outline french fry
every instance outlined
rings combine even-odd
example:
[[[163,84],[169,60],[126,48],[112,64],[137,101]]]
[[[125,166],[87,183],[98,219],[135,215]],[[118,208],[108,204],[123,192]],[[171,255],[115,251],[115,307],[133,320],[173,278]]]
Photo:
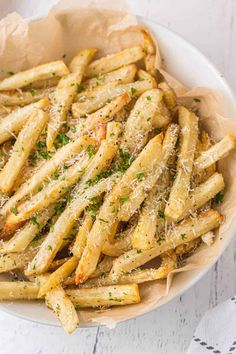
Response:
[[[230,134],[228,134],[219,142],[214,145],[209,149],[207,151],[203,151],[197,159],[195,160],[194,165],[195,172],[198,171],[208,168],[210,166],[221,159],[229,155],[230,152],[235,149],[236,145],[236,141],[234,137]]]
[[[144,57],[145,54],[143,48],[139,45],[132,47],[119,52],[96,60],[90,64],[86,70],[85,75],[85,76],[89,78],[110,72],[126,65],[134,63],[140,60]]]
[[[127,170],[123,177],[106,198],[102,206],[90,232],[87,239],[87,244],[85,248],[76,271],[76,284],[84,281],[93,273],[96,268],[102,248],[102,246],[109,237],[110,232],[115,222],[117,222],[117,213],[122,203],[127,197],[135,186],[133,182],[137,181],[137,174],[141,169],[146,174],[150,173],[159,157],[159,152],[161,149],[162,136],[161,134],[149,141],[149,142],[140,154]],[[149,163],[151,159],[152,164]]]
[[[34,109],[38,108],[41,109],[45,108],[48,104],[49,102],[47,98],[44,98],[44,99],[21,108],[16,109],[12,112],[0,122],[0,144],[16,136],[25,125],[29,117],[32,113]]]
[[[45,301],[47,306],[52,309],[60,321],[63,327],[68,334],[70,334],[75,331],[79,324],[79,318],[74,306],[61,286],[59,286],[54,289],[48,292],[45,297]]]
[[[169,110],[173,112],[177,105],[177,99],[174,90],[167,84],[168,83],[164,81],[158,84],[158,88],[162,90],[163,92],[163,99],[165,103]]]
[[[137,68],[135,64],[131,64],[122,67],[118,69],[99,76],[89,79],[82,83],[82,86],[84,90],[95,88],[96,86],[105,85],[109,83],[114,81],[123,84],[129,83],[134,81],[134,78],[137,71]]]
[[[72,251],[73,255],[79,258],[80,258],[86,245],[87,240],[87,236],[93,224],[94,220],[90,214],[89,213],[85,213],[84,219],[81,226],[80,227],[76,237],[75,242],[73,246]]]
[[[183,255],[187,253],[193,252],[199,245],[201,243],[201,239],[199,238],[197,238],[187,243],[177,246],[175,250],[176,255]]]
[[[106,255],[111,257],[115,257],[119,256],[130,249],[131,249],[131,247],[130,230],[128,230],[129,232],[118,240],[113,243],[110,243],[107,239],[104,243],[102,247],[102,253]]]
[[[167,219],[173,220],[177,220],[183,212],[185,207],[186,201],[188,198],[190,186],[190,180],[193,167],[193,161],[197,142],[198,134],[198,121],[197,116],[193,113],[189,112],[186,108],[180,106],[179,111],[179,123],[181,128],[180,141],[180,149],[178,158],[177,167],[176,177],[173,184],[170,194],[168,202],[165,209],[165,215]]]
[[[118,148],[116,145],[103,141],[89,168],[82,178],[80,183],[75,190],[75,196],[64,211],[60,216],[55,224],[53,229],[46,238],[45,243],[41,246],[40,250],[33,261],[29,265],[26,274],[30,275],[33,274],[40,274],[47,270],[52,260],[53,260],[61,245],[65,236],[70,232],[76,220],[87,206],[91,203],[91,199],[101,194],[111,186],[117,177],[112,176],[108,179],[103,179],[92,187],[88,189],[85,188],[88,180],[91,180],[99,174],[104,168],[109,166],[109,164],[116,153]]]
[[[33,300],[37,299],[38,295],[39,288],[38,284],[32,282],[24,281],[12,281],[10,282],[0,282],[0,300],[6,300],[10,301],[17,300]]]
[[[26,161],[28,157],[44,127],[48,120],[48,116],[43,110],[37,110],[32,112],[27,123],[20,133],[13,148],[11,156],[6,164],[0,174],[0,188],[2,192],[7,193],[11,191],[15,181],[22,167]]]
[[[124,273],[130,272],[134,269],[139,267],[154,258],[170,250],[172,250],[178,246],[191,241],[199,237],[209,231],[218,227],[221,223],[223,218],[219,212],[215,210],[210,210],[200,213],[199,215],[193,218],[189,218],[182,223],[177,225],[174,229],[168,229],[166,236],[166,240],[159,242],[159,246],[153,247],[152,249],[144,250],[138,250],[134,249],[125,253],[116,259],[115,259],[113,263],[113,267],[111,271],[111,275],[113,279],[117,279]]]
[[[39,80],[43,80],[51,78],[55,76],[59,76],[60,77],[68,74],[70,72],[66,66],[63,61],[55,61],[32,68],[25,71],[22,71],[2,80],[0,83],[0,90],[10,90],[20,88],[28,85],[34,82]]]
[[[30,220],[20,229],[19,229],[11,239],[2,243],[2,248],[1,246],[0,252],[4,252],[7,253],[11,252],[15,252],[19,253],[24,251],[30,243],[46,224],[55,212],[55,206],[53,205],[46,209],[41,212],[41,213],[36,216],[35,216]]]
[[[147,142],[149,132],[153,129],[153,120],[156,114],[159,105],[162,99],[162,95],[161,91],[157,89],[153,89],[144,92],[137,100],[132,111],[131,112],[125,125],[124,132],[122,139],[120,149],[128,150],[131,154],[136,155],[138,154]]]
[[[41,166],[39,170],[27,181],[21,186],[18,190],[8,201],[3,207],[0,211],[1,218],[4,218],[17,203],[18,202],[25,197],[30,194],[34,194],[43,184],[44,180],[52,175],[56,171],[58,167],[64,163],[69,159],[74,157],[78,154],[83,150],[87,148],[91,141],[90,137],[84,136],[79,138],[75,141],[71,142],[59,149],[57,151],[52,157],[51,159]]]
[[[80,51],[72,61],[70,65],[71,73],[61,79],[58,84],[51,100],[51,104],[49,114],[49,119],[47,135],[46,144],[47,142],[47,149],[50,150],[57,135],[63,123],[66,119],[66,116],[71,105],[78,90],[78,85],[81,83],[84,72],[87,65],[91,60],[96,50],[92,49],[90,50],[87,49]]]
[[[67,257],[63,258],[55,259],[51,264],[49,268],[49,271],[55,271],[57,269],[71,258],[72,257]]]
[[[74,256],[69,259],[63,264],[55,271],[48,276],[46,281],[40,287],[38,297],[42,297],[43,296],[49,292],[54,288],[55,288],[62,283],[65,278],[66,278],[74,271],[78,264],[78,258]]]
[[[132,283],[138,284],[143,283],[148,281],[152,281],[167,278],[168,274],[177,267],[177,263],[176,256],[174,252],[170,252],[162,255],[162,261],[160,267],[156,269],[154,268],[145,269],[141,269],[135,270],[130,273],[122,275],[117,279],[112,279],[107,273],[103,274],[98,278],[89,279],[85,283],[80,285],[80,288],[91,288],[103,286],[107,286],[117,284],[121,285],[124,284],[134,284]]]
[[[36,89],[40,89],[55,88],[57,85],[60,79],[60,77],[56,76],[54,76],[49,79],[43,80],[39,80],[35,81],[27,86],[24,87],[24,90]]]
[[[14,91],[5,91],[2,93],[0,93],[0,104],[7,106],[27,105],[31,103],[35,102],[47,97],[53,92],[55,88],[48,88],[46,89],[30,89],[27,91],[20,91],[22,92]]]
[[[140,298],[139,291],[137,284],[130,284],[128,285],[119,285],[86,289],[70,289],[66,290],[66,294],[67,294],[74,305],[78,305],[82,308],[87,307],[116,306],[132,304],[140,302]]]
[[[56,202],[59,199],[78,181],[80,177],[84,174],[85,170],[89,163],[89,158],[88,154],[83,154],[78,161],[64,172],[63,174],[58,177],[58,180],[49,182],[41,191],[37,193],[30,199],[21,204],[17,208],[17,213],[11,213],[6,221],[5,229],[9,229],[15,224],[19,224],[28,219],[33,215],[38,212],[46,208],[51,204]],[[94,143],[93,139],[91,139],[91,143]]]
[[[75,118],[79,118],[80,116],[84,116],[99,109],[112,99],[125,93],[130,93],[133,97],[137,97],[147,90],[154,89],[156,85],[154,81],[149,79],[144,79],[144,80],[126,84],[120,84],[117,82],[108,83],[107,85],[99,86],[93,89],[82,92],[81,94],[77,96],[77,102],[72,105],[72,113]]]
[[[118,219],[122,221],[128,221],[144,200],[148,193],[154,186],[167,164],[168,159],[173,155],[178,136],[179,131],[179,127],[175,124],[171,124],[167,129],[163,143],[163,147],[159,152],[159,157],[156,161],[156,165],[152,160],[153,168],[148,174],[140,170],[137,175],[137,179],[141,181],[140,182],[130,195],[128,200],[123,204],[118,214]],[[139,177],[141,172],[141,178]]]

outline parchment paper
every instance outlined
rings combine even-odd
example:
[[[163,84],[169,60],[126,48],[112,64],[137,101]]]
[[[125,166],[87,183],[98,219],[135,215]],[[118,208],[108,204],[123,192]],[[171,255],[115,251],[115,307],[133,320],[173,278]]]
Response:
[[[65,62],[69,62],[73,55],[80,49],[87,47],[94,47],[99,48],[98,56],[111,53],[142,42],[142,37],[139,32],[136,19],[132,14],[124,0],[113,1],[105,0],[62,0],[54,7],[46,18],[29,23],[21,18],[17,13],[11,14],[0,22],[0,77],[5,77],[7,72],[12,71],[14,72],[53,60],[60,59],[66,54]],[[118,322],[142,314],[155,308],[162,301],[164,296],[171,298],[191,281],[197,270],[208,267],[223,250],[236,227],[235,217],[236,213],[236,166],[235,153],[220,162],[219,167],[225,178],[226,186],[224,201],[220,208],[225,216],[225,223],[220,227],[219,234],[212,247],[202,245],[195,254],[188,258],[184,267],[174,272],[168,277],[168,281],[158,281],[142,284],[140,288],[142,300],[140,304],[122,307],[115,307],[109,310],[97,311],[81,311],[80,317],[83,323],[94,322],[106,325],[112,329]],[[214,139],[218,140],[231,131],[236,137],[236,120],[222,116],[224,112],[221,100],[214,92],[205,88],[196,88],[190,90],[181,84],[162,69],[163,74],[175,90],[179,98],[179,102],[191,107],[193,105],[197,106],[201,119],[201,123]],[[193,100],[194,96],[201,98],[201,102],[197,103]],[[158,51],[156,63],[160,66],[161,62]],[[173,278],[173,273],[177,273]]]

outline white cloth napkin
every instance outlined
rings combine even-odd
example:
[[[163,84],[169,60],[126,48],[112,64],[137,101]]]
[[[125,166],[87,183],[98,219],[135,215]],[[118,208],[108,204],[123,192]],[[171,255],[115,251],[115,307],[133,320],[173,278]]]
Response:
[[[186,354],[236,354],[236,295],[230,299],[205,313],[197,328]]]

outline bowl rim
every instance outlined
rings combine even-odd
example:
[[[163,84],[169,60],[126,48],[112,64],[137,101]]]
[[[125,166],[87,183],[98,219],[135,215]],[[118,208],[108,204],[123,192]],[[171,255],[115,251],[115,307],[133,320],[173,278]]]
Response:
[[[164,25],[140,15],[136,15],[137,20],[138,24],[145,25],[151,24],[152,25],[161,28],[170,33],[179,40],[186,45],[201,58],[207,65],[211,67],[211,69],[218,78],[226,91],[226,95],[230,100],[232,105],[234,108],[236,113],[236,96],[225,78],[212,62],[202,53],[202,51],[189,41],[185,39],[182,35]],[[119,323],[126,322],[133,319],[138,318],[145,315],[150,313],[166,305],[184,293],[196,284],[217,262],[231,242],[235,233],[232,231],[229,238],[223,247],[221,251],[213,260],[196,275],[182,288],[176,293],[171,296],[170,297],[167,302],[161,303],[157,308],[153,308],[146,311],[138,315],[133,315],[128,319],[119,321]],[[60,323],[53,323],[46,320],[45,321],[32,318],[14,311],[5,306],[0,303],[0,310],[4,312],[20,319],[30,322],[42,325],[61,328]],[[31,22],[37,21],[42,19],[46,17],[45,13],[44,15],[37,15],[25,18],[26,21]],[[83,324],[77,329],[84,328],[93,328],[103,326],[105,325],[92,322],[88,324]]]

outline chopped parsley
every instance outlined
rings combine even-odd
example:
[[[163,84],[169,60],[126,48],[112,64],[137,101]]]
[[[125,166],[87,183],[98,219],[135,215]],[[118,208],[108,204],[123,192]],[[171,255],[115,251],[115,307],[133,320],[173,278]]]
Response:
[[[52,246],[50,245],[48,245],[47,248],[47,250],[51,251],[52,250]]]
[[[46,147],[46,142],[44,141],[38,141],[37,144],[36,143],[38,149],[42,149]]]
[[[213,199],[213,203],[216,205],[218,205],[222,203],[224,195],[223,192],[218,192],[220,193],[217,193]]]
[[[133,87],[131,87],[131,93],[133,97],[136,93],[137,91],[138,90]]]
[[[63,134],[61,133],[57,135],[57,141],[63,145],[65,145],[69,143],[70,139],[66,134]]]
[[[77,92],[80,93],[84,91],[84,88],[82,84],[77,84]]]
[[[59,174],[58,170],[55,170],[53,174],[53,176],[54,180],[58,180],[59,176]]]
[[[109,98],[108,100],[107,98],[107,103],[111,103],[112,101],[113,100]]]
[[[30,88],[29,91],[33,97],[34,96],[36,95],[36,90],[32,88]]]
[[[77,127],[76,126],[72,126],[71,129],[72,133],[76,133],[77,129]]]
[[[129,200],[129,196],[128,195],[124,195],[120,197],[120,200],[123,202],[125,202]]]
[[[136,174],[136,178],[141,181],[141,179],[142,181],[145,175],[145,173],[144,172],[140,172]]]
[[[158,213],[159,217],[165,219],[165,216],[164,211],[159,210]]]
[[[86,150],[88,154],[89,158],[90,158],[95,154],[95,150],[93,145],[90,144],[90,146],[89,144]]]
[[[15,205],[11,210],[14,215],[17,215],[18,213],[17,207]]]
[[[120,172],[124,173],[134,160],[134,158],[129,152],[122,149],[119,149],[119,156],[121,159],[121,160],[118,166],[117,165],[117,170]]]
[[[33,225],[37,226],[39,229],[40,225],[39,222],[38,222],[36,217],[32,217],[31,220]]]
[[[183,240],[187,239],[186,238],[186,234],[185,233],[181,234],[182,241]]]
[[[39,154],[43,159],[48,160],[51,158],[51,153],[47,151],[40,151]]]
[[[137,248],[137,253],[140,254],[142,253],[142,250],[138,249]]]
[[[147,96],[147,98],[146,96],[147,100],[151,101],[152,97],[151,99],[151,96]]]

